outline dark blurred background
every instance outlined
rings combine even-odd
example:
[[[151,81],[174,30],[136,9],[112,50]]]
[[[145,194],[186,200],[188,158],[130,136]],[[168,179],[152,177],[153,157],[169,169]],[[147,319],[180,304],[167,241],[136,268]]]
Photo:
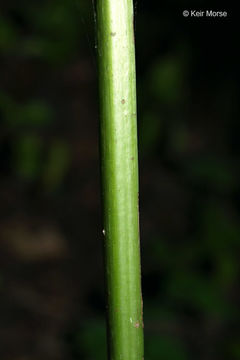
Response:
[[[96,50],[94,31],[94,12],[91,0],[40,0],[10,0],[0,3],[0,228],[0,360],[93,360],[106,358],[105,314],[103,277],[98,142],[98,104]],[[240,155],[238,98],[239,90],[239,68],[236,12],[225,4],[196,1],[194,5],[189,1],[168,1],[138,0],[135,4],[139,138],[141,234],[146,360],[240,360],[239,264],[240,236]],[[182,12],[186,9],[229,11],[227,18],[184,18]]]

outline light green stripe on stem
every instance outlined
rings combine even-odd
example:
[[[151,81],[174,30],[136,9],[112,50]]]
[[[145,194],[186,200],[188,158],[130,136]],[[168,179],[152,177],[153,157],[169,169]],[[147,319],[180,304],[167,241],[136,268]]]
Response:
[[[97,27],[101,122],[101,159],[104,235],[106,276],[107,282],[108,328],[109,360],[143,360],[143,330],[141,284],[140,263],[138,197],[138,162],[137,139],[135,57],[133,18],[133,5],[132,0],[97,0]]]

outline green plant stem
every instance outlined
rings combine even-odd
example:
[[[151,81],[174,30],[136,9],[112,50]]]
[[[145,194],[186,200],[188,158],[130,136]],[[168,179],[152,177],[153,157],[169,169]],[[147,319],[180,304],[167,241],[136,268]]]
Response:
[[[132,0],[97,0],[97,27],[99,70],[101,121],[101,159],[104,233],[106,277],[107,287],[108,327],[109,360],[143,360],[143,327],[140,266],[139,231],[138,196],[138,162],[137,139],[135,56],[133,18],[133,5]]]

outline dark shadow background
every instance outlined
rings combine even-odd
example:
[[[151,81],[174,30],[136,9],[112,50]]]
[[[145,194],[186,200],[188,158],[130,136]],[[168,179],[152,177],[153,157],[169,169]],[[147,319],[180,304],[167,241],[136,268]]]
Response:
[[[101,223],[99,182],[97,65],[95,56],[94,15],[91,1],[8,0],[0,3],[0,156],[1,168],[0,191],[0,360],[93,360],[106,358]],[[136,35],[140,176],[140,202],[143,287],[145,318],[146,360],[240,360],[239,266],[240,234],[240,155],[238,98],[239,92],[239,73],[237,13],[228,6],[201,1],[167,1],[139,0],[136,4]],[[181,11],[194,8],[204,10],[208,9],[229,11],[227,18],[184,18]]]

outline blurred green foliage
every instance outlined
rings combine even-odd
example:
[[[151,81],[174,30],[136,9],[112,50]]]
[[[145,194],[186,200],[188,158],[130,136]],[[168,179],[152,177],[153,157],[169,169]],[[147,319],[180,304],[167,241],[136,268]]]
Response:
[[[45,103],[39,100],[34,100],[30,101],[26,104],[20,104],[16,102],[4,93],[0,93],[0,108],[3,116],[3,120],[10,129],[16,130],[16,128],[20,129],[23,127],[27,126],[30,128],[39,127],[49,125],[53,119],[53,114],[51,108]]]
[[[183,65],[180,56],[173,56],[171,57],[166,57],[165,59],[161,59],[151,66],[151,72],[149,76],[150,82],[150,90],[153,96],[155,96],[163,105],[174,106],[182,99],[185,93],[184,91],[184,83],[185,73]]]
[[[231,166],[230,161],[222,160],[212,157],[205,157],[207,158],[195,159],[193,161],[189,161],[186,164],[187,177],[188,175],[196,184],[196,182],[204,186],[211,188],[215,191],[232,191],[236,188],[238,184],[237,179],[235,172],[234,166]]]
[[[15,153],[15,164],[16,170],[19,176],[27,180],[33,180],[39,176],[40,172],[41,150],[41,142],[39,138],[33,135],[24,135],[16,142]]]
[[[16,44],[18,36],[17,37],[17,32],[13,24],[7,20],[7,19],[0,15],[0,51],[6,53],[12,49],[13,49]]]
[[[63,141],[55,141],[52,145],[48,155],[47,161],[43,173],[43,180],[45,188],[49,191],[53,190],[61,186],[65,176],[69,168],[70,162],[70,155],[69,146]]]
[[[99,320],[90,321],[82,330],[79,334],[78,342],[77,343],[79,347],[80,351],[82,351],[88,360],[100,358],[105,359],[107,356],[107,343],[106,334],[105,319]]]
[[[169,360],[187,360],[188,358],[182,342],[169,336],[160,336],[152,335],[146,337],[145,356],[148,359],[156,360],[160,359]]]

